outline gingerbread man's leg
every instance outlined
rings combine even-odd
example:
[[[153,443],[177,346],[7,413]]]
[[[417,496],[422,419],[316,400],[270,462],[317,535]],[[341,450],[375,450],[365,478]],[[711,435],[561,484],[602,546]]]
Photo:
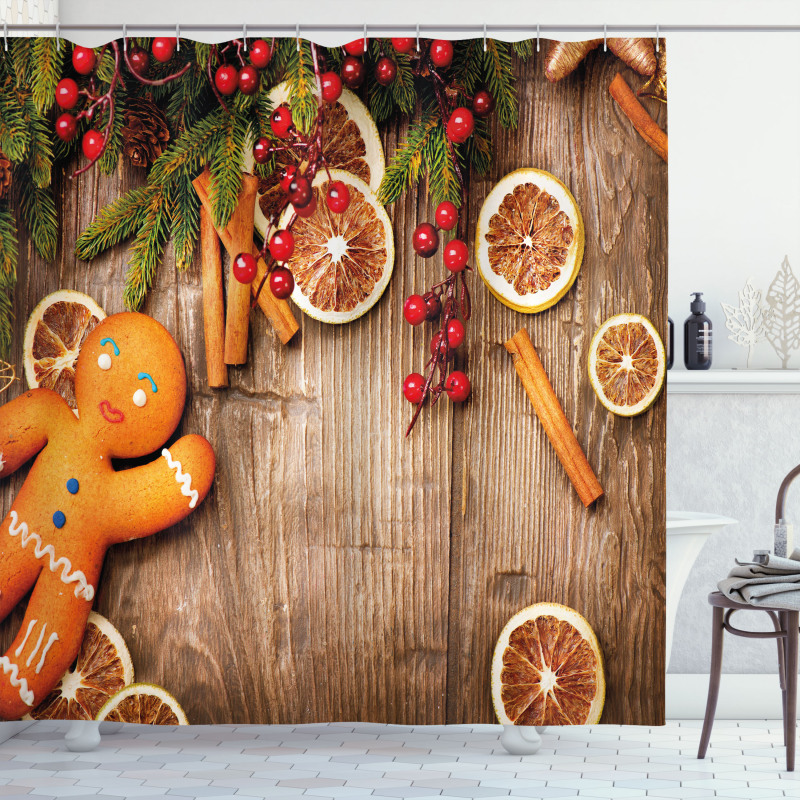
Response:
[[[0,719],[18,719],[43,700],[47,692],[71,665],[80,648],[92,603],[81,594],[76,594],[76,584],[64,583],[61,575],[44,568],[40,573],[26,611],[22,626],[8,651],[0,659]]]

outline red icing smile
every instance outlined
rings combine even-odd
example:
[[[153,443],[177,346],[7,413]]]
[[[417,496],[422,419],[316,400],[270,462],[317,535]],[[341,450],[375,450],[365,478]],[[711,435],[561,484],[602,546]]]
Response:
[[[121,411],[111,406],[107,400],[100,401],[99,408],[101,414],[105,420],[111,423],[120,423],[124,421],[124,413]]]

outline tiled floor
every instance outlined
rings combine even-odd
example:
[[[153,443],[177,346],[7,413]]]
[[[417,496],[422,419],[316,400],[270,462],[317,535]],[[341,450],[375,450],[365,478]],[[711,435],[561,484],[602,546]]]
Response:
[[[132,726],[117,734],[105,735],[97,751],[81,754],[67,752],[63,739],[64,726],[40,722],[0,746],[0,800],[16,797],[37,798],[236,798],[398,798],[572,798],[716,798],[756,799],[800,795],[800,773],[786,773],[780,722],[716,723],[707,761],[695,760],[700,722],[670,722],[663,728],[604,726],[582,729],[551,729],[543,735],[543,748],[534,756],[510,756],[499,746],[496,726],[406,727],[353,724],[297,726],[225,726],[160,729]]]

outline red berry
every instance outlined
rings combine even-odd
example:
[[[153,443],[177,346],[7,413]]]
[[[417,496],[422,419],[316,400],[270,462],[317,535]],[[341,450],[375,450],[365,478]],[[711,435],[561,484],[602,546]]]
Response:
[[[458,319],[454,318],[448,322],[447,331],[447,337],[450,348],[456,348],[464,341],[465,335],[465,331],[463,323]]]
[[[481,89],[473,96],[472,106],[474,115],[478,117],[485,117],[491,114],[495,107],[495,100],[492,94],[487,89]]]
[[[295,212],[299,217],[306,218],[311,217],[317,209],[317,200],[313,193],[310,202],[304,207],[299,208],[293,207]]]
[[[290,231],[286,230],[278,230],[273,235],[269,243],[269,251],[274,260],[278,262],[284,262],[290,259],[294,250],[294,238]]]
[[[71,141],[75,136],[77,132],[77,124],[76,119],[72,114],[64,113],[57,118],[55,124],[55,131],[58,137],[64,141]]]
[[[250,284],[255,279],[257,270],[256,260],[251,253],[242,252],[237,255],[233,262],[232,268],[234,276],[238,282],[245,284]]]
[[[340,214],[344,212],[348,207],[350,203],[350,195],[348,187],[341,180],[337,180],[330,183],[327,191],[326,202],[330,210],[335,213]]]
[[[368,38],[362,37],[352,41],[344,45],[344,49],[346,53],[352,56],[361,56],[367,53],[368,49]]]
[[[269,161],[271,144],[267,138],[261,136],[257,141],[253,148],[253,158],[256,163],[263,164]]]
[[[425,379],[420,373],[410,373],[403,382],[403,393],[406,399],[411,403],[416,405],[422,401],[424,395]]]
[[[311,184],[305,176],[296,174],[292,179],[289,185],[288,194],[289,200],[295,208],[304,208],[309,204],[313,195]]]
[[[289,108],[285,106],[279,106],[273,110],[270,120],[270,123],[273,133],[279,138],[283,139],[288,138],[290,130],[293,124],[292,114]]]
[[[443,68],[449,67],[453,58],[453,46],[451,42],[447,40],[434,40],[431,45],[430,50],[430,57],[436,67]]]
[[[378,61],[376,65],[375,72],[376,81],[383,86],[388,86],[395,80],[397,73],[397,66],[394,60],[383,55]]]
[[[456,143],[463,143],[474,132],[474,119],[471,111],[464,107],[459,107],[453,111],[447,123],[446,130],[447,135],[450,140]]]
[[[217,89],[221,94],[227,96],[231,95],[236,91],[239,81],[239,76],[236,68],[232,65],[222,65],[216,71],[214,78],[214,82]]]
[[[448,360],[452,359],[454,355],[453,351],[448,349],[448,343],[444,338],[443,334],[440,330],[434,336],[431,342],[430,349],[433,356],[436,357],[438,353],[444,358],[446,354]]]
[[[396,52],[404,54],[409,53],[413,48],[416,41],[412,38],[391,38],[392,44]]]
[[[143,76],[147,72],[149,65],[149,56],[146,50],[137,47],[130,52],[128,56],[130,67],[135,75]]]
[[[73,50],[72,55],[72,63],[75,70],[82,75],[88,75],[95,68],[96,62],[96,55],[93,49],[76,45]]]
[[[288,194],[288,192],[293,179],[297,171],[297,167],[293,164],[289,164],[282,169],[281,171],[279,180],[281,189]]]
[[[82,150],[87,159],[94,161],[99,157],[102,151],[104,143],[104,137],[98,130],[90,129],[83,134],[82,143]]]
[[[272,54],[272,50],[269,44],[261,38],[251,43],[249,49],[250,60],[253,66],[259,69],[264,69],[270,62]]]
[[[286,299],[291,295],[294,289],[294,280],[292,274],[286,267],[274,267],[270,274],[270,288],[274,296],[280,299]]]
[[[362,59],[352,56],[346,56],[342,62],[341,71],[341,76],[342,80],[347,87],[354,89],[362,85],[365,77],[365,69]]]
[[[58,82],[55,93],[55,100],[59,107],[63,109],[72,109],[77,103],[79,95],[77,82],[70,78],[64,78]]]
[[[177,44],[177,37],[158,37],[153,39],[151,46],[152,54],[159,62],[164,63],[170,60],[174,55]]]
[[[417,254],[425,258],[429,258],[435,254],[438,248],[439,242],[439,238],[438,233],[433,225],[427,222],[418,225],[413,234],[412,243],[414,249]]]
[[[445,382],[445,391],[452,402],[462,402],[466,400],[470,393],[471,387],[469,380],[465,373],[461,371],[453,371],[447,378]]]
[[[428,292],[423,297],[426,304],[427,314],[427,320],[432,321],[436,320],[439,316],[441,312],[441,302],[438,296],[432,292]]]
[[[337,73],[329,71],[321,74],[321,90],[323,100],[328,103],[333,103],[338,100],[342,93],[342,81],[340,77]]]
[[[467,246],[462,240],[454,239],[446,245],[443,254],[443,261],[448,270],[452,272],[460,272],[466,267],[469,256],[469,252]]]
[[[448,231],[454,228],[458,221],[458,210],[452,202],[448,201],[442,201],[437,208],[435,214],[436,223],[440,229]]]
[[[427,317],[427,309],[425,301],[422,296],[415,294],[411,294],[406,300],[404,304],[403,311],[404,316],[407,322],[414,326],[419,325],[425,321]]]
[[[252,95],[259,89],[259,73],[255,67],[247,65],[240,72],[238,78],[238,87],[241,92],[246,95]]]

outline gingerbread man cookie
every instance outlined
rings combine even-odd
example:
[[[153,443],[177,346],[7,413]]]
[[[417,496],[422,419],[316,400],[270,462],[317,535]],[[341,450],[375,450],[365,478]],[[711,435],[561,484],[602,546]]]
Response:
[[[0,407],[0,479],[39,453],[0,528],[0,620],[4,619],[29,590],[34,587],[22,625],[11,647],[0,659],[0,719],[17,719],[44,698],[74,661],[80,647],[107,547],[115,543],[152,535],[184,519],[204,499],[212,483],[216,460],[209,442],[199,435],[183,436],[167,449],[163,447],[180,422],[185,402],[186,378],[182,355],[171,335],[157,322],[144,314],[126,313],[109,316],[94,329],[83,343],[76,367],[75,388],[79,419],[56,392],[36,388]],[[111,458],[138,458],[161,449],[159,458],[143,466],[116,471]]]

